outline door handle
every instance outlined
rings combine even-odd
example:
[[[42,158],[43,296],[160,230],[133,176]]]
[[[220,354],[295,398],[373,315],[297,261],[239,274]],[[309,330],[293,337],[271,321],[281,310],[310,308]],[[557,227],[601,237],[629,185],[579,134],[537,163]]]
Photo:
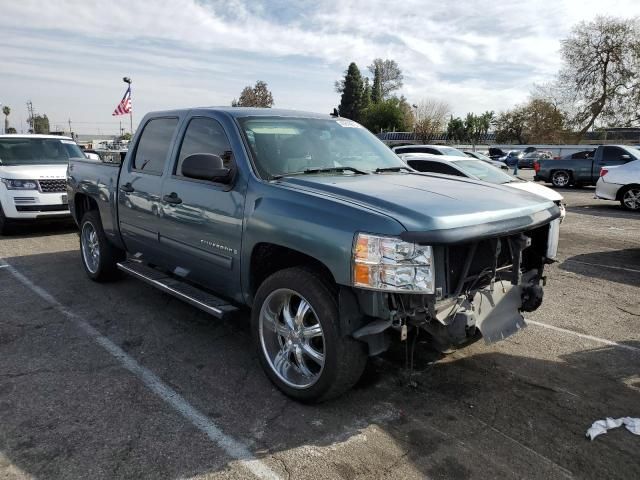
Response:
[[[132,186],[130,182],[128,182],[120,187],[120,190],[126,193],[129,193],[134,192],[135,189]]]
[[[178,197],[178,195],[174,192],[173,192],[169,195],[164,195],[163,198],[164,201],[171,204],[178,204],[182,203],[182,199]]]

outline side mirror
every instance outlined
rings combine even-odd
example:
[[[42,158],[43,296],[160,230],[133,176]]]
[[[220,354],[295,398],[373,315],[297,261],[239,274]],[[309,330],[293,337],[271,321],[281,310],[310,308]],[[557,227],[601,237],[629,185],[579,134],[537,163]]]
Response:
[[[620,158],[623,160],[630,160],[631,158],[631,156],[627,154],[622,154]]]
[[[181,167],[183,176],[195,179],[213,181],[223,183],[227,183],[231,178],[231,169],[224,167],[222,158],[214,154],[200,153],[187,156],[184,160]]]

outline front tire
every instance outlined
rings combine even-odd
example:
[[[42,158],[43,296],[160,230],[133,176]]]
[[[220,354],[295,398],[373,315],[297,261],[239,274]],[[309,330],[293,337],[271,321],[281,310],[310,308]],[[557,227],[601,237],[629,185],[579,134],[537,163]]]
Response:
[[[117,268],[117,263],[124,260],[126,256],[125,252],[111,244],[106,237],[104,232],[98,211],[92,210],[85,213],[80,224],[80,252],[83,266],[88,276],[94,281],[101,282],[113,280],[119,277],[119,272]]]
[[[5,235],[10,232],[9,231],[9,227],[8,222],[1,205],[0,206],[0,235]]]
[[[625,187],[620,196],[620,202],[623,208],[633,211],[640,211],[640,187],[636,186],[628,186],[630,187]]]
[[[255,344],[260,362],[267,376],[283,393],[299,401],[310,403],[324,401],[338,396],[353,386],[361,376],[368,360],[364,344],[341,332],[336,294],[316,272],[297,267],[279,271],[267,278],[258,289],[254,302],[251,325]]]
[[[558,170],[553,173],[551,179],[551,183],[556,187],[561,188],[565,188],[569,186],[571,180],[571,176],[569,172],[564,170]]]

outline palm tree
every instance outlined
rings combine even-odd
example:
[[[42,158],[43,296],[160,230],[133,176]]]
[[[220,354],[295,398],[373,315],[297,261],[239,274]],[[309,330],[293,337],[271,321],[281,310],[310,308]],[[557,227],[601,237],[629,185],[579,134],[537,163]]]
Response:
[[[5,122],[3,133],[4,131],[5,134],[9,127],[8,117],[11,111],[10,107],[6,106],[3,106],[2,111],[2,112],[5,116]]]

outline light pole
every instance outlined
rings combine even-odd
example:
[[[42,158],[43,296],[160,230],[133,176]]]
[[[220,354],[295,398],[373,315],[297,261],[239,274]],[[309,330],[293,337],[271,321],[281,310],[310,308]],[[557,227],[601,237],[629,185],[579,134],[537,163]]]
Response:
[[[130,117],[130,128],[131,136],[133,137],[132,116],[132,96],[131,87],[132,81],[130,77],[123,77],[123,82],[127,83],[129,87],[128,86],[129,92],[129,97],[130,105],[131,105],[129,113]]]

